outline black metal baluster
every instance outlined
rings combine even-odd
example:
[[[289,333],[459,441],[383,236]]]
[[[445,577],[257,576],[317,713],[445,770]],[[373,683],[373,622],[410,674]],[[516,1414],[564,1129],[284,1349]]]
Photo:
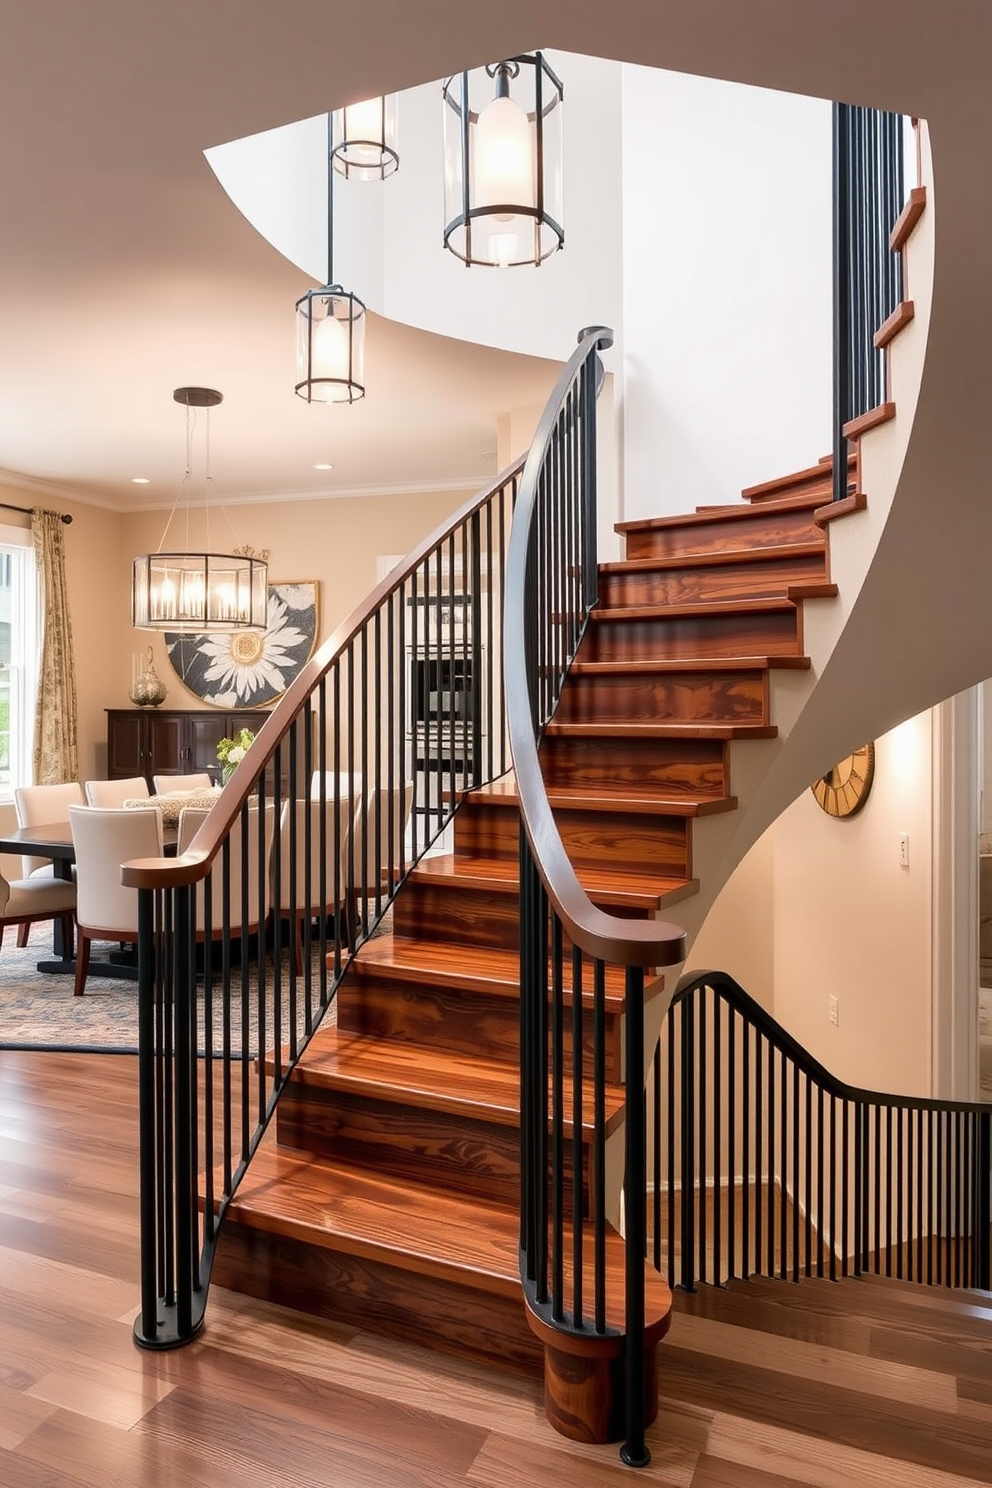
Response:
[[[824,1197],[824,1088],[818,1084],[817,1091],[817,1276],[824,1277],[824,1234],[826,1223]]]
[[[887,1277],[892,1277],[892,1218],[893,1196],[893,1154],[892,1105],[886,1104],[886,1166],[885,1189],[885,1232],[886,1250],[885,1273]]]
[[[714,986],[712,992],[714,1037],[713,1101],[712,1105],[713,1119],[713,1279],[715,1284],[720,1285],[724,1279],[721,1200],[722,1178],[722,1103],[723,1092],[722,1077],[722,1032],[721,1003],[718,991]],[[705,998],[705,988],[702,994]]]
[[[560,1323],[564,1320],[563,1279],[564,1239],[564,1140],[563,967],[562,926],[557,914],[551,913],[551,962],[552,984],[551,1008],[552,1026],[552,1308],[553,1319]]]
[[[750,1025],[746,1016],[742,1021],[742,1192],[741,1200],[742,1218],[742,1242],[743,1278],[747,1279],[751,1272],[750,1185]]]
[[[842,1165],[841,1186],[842,1208],[841,1228],[842,1236],[842,1276],[847,1277],[849,1273],[849,1118],[848,1101],[846,1097],[842,1100]]]
[[[596,959],[593,969],[594,999],[594,1037],[593,1060],[594,1110],[593,1183],[595,1204],[594,1215],[594,1323],[596,1332],[601,1334],[606,1332],[606,1130],[605,1097],[606,1080],[605,1065],[605,962]]]
[[[571,991],[572,1013],[571,1033],[572,1043],[572,1146],[571,1155],[573,1198],[572,1212],[573,1242],[572,1272],[573,1276],[573,1327],[580,1329],[584,1326],[583,1311],[583,1223],[585,1183],[583,1153],[584,1146],[583,1091],[583,994],[582,951],[574,945],[572,951],[572,980]]]
[[[695,1291],[695,1230],[694,1219],[696,1176],[694,1171],[695,1151],[695,1081],[694,1076],[696,1055],[692,998],[687,996],[681,1004],[682,1060],[681,1083],[682,1088],[681,1197],[681,1248],[683,1287],[689,1292]]]
[[[643,1015],[644,974],[642,967],[625,967],[625,1084],[627,1113],[624,1182],[626,1234],[625,1238],[626,1438],[620,1452],[621,1460],[633,1468],[648,1465],[651,1456],[645,1443],[645,1276],[644,1259],[646,1251],[645,1212],[645,1151],[646,1117],[644,1078],[644,1038]]]
[[[836,1137],[835,1119],[836,1103],[835,1094],[831,1092],[829,1098],[829,1221],[828,1239],[829,1271],[830,1280],[836,1280]]]
[[[800,1276],[800,1129],[801,1119],[800,1096],[800,1072],[798,1063],[793,1062],[792,1156],[792,1279],[797,1284]]]
[[[737,1274],[736,1261],[736,1176],[737,1171],[736,1114],[736,1028],[737,1012],[731,1005],[728,1009],[728,1252],[727,1280],[733,1280]]]
[[[755,1164],[754,1179],[754,1273],[762,1275],[762,1238],[763,1199],[762,1195],[763,1163],[762,1139],[763,1133],[763,1055],[764,1037],[759,1027],[755,1032],[755,1076],[754,1131]]]
[[[675,1039],[675,1023],[677,1018],[681,1027],[682,1004],[671,1006],[666,1019],[668,1058],[667,1075],[668,1159],[668,1282],[670,1287],[680,1284],[684,1286],[684,1263],[677,1274],[676,1267],[676,1154],[681,1150],[676,1144],[675,1084],[676,1080]]]
[[[707,1092],[707,1022],[705,990],[700,988],[699,1007],[699,1072],[697,1117],[698,1139],[698,1179],[695,1186],[698,1196],[698,1278],[703,1284],[707,1284],[708,1274],[706,1250],[707,1165],[706,1160]]]

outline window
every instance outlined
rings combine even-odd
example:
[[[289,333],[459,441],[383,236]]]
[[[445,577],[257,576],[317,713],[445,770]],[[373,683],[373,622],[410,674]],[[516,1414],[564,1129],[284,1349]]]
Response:
[[[31,784],[35,703],[37,686],[39,619],[37,612],[36,567],[31,532],[0,525],[0,798],[10,797],[16,785]]]

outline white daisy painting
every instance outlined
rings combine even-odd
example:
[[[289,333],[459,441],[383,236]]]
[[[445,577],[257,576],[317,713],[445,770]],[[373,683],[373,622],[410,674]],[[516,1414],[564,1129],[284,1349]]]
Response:
[[[170,662],[183,684],[204,703],[228,710],[263,706],[281,695],[300,671],[316,646],[318,614],[317,580],[272,582],[268,586],[266,630],[237,631],[227,634],[191,634],[165,633],[165,643]]]

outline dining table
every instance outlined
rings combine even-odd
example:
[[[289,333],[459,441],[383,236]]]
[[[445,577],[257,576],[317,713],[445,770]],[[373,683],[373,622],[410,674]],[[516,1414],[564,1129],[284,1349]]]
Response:
[[[51,859],[56,877],[70,880],[75,859],[75,850],[69,821],[27,826],[0,834],[0,852]],[[130,945],[111,952],[106,960],[94,959],[89,963],[88,976],[133,979],[137,976],[136,946]],[[53,957],[40,960],[37,965],[38,972],[60,975],[75,974],[75,962],[72,945],[65,940],[62,918],[56,918],[53,923]],[[177,848],[178,832],[177,827],[163,827],[163,848],[166,856],[174,856]]]

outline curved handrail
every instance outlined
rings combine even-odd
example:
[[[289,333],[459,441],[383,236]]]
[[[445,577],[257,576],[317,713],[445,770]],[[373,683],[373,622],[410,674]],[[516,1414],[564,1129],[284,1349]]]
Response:
[[[992,1103],[959,1101],[938,1098],[906,1096],[864,1089],[846,1084],[828,1070],[727,973],[716,971],[691,971],[679,980],[669,1010],[704,988],[709,987],[719,992],[733,1009],[741,1013],[780,1052],[795,1064],[801,1072],[822,1087],[825,1093],[841,1100],[916,1110],[980,1113],[992,1109]]]
[[[550,806],[539,763],[530,687],[526,635],[527,613],[527,570],[540,485],[557,421],[565,406],[567,397],[586,361],[613,344],[613,333],[605,327],[591,327],[580,333],[578,345],[562,372],[539,423],[523,468],[507,559],[504,622],[504,688],[508,729],[521,815],[540,875],[557,913],[573,942],[594,958],[622,965],[649,967],[679,964],[685,957],[686,934],[679,926],[662,921],[637,921],[612,915],[595,906],[579,881],[565,851]]]
[[[122,866],[122,884],[134,888],[163,889],[193,885],[206,877],[242,808],[308,698],[387,599],[400,591],[406,581],[452,534],[525,469],[525,457],[520,457],[440,524],[377,584],[309,659],[269,715],[251,748],[252,772],[236,770],[183,856],[172,858],[133,860]]]

